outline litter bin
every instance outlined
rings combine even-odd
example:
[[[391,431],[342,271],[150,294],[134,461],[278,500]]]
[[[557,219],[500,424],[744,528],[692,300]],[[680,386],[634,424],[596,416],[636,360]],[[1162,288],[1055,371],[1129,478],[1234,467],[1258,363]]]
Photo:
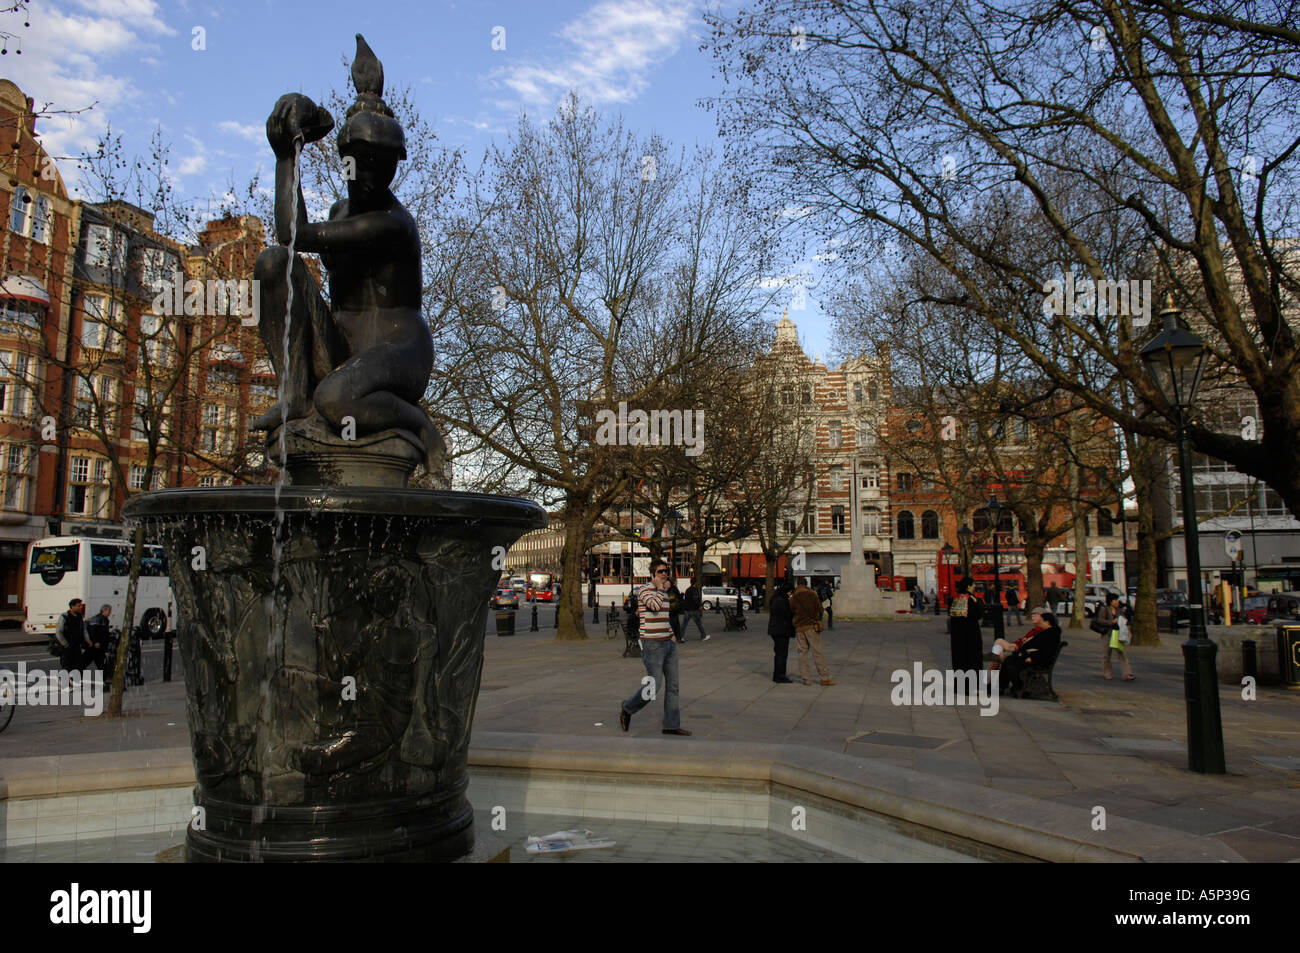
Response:
[[[511,611],[501,611],[496,613],[497,636],[513,636],[515,633],[515,622],[516,614]]]
[[[1300,624],[1278,624],[1277,629],[1277,640],[1279,656],[1279,670],[1283,684],[1287,689],[1300,691]]]
[[[1176,633],[1177,631],[1176,614],[1175,609],[1157,608],[1157,625],[1158,631]]]

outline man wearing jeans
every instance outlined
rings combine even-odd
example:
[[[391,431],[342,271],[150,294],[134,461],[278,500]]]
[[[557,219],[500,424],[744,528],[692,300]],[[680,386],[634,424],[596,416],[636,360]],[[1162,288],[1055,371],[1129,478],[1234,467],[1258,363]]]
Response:
[[[685,640],[686,630],[693,621],[696,625],[701,635],[701,641],[707,641],[711,638],[702,627],[702,591],[693,581],[684,594],[682,601],[682,608],[684,615],[684,620],[682,626],[682,639]]]
[[[624,732],[629,730],[631,715],[640,710],[661,693],[664,701],[663,734],[690,735],[690,731],[680,727],[677,649],[669,620],[668,567],[664,561],[655,561],[651,567],[651,581],[638,592],[641,619],[640,628],[641,657],[651,682],[644,681],[630,697],[621,704],[620,724]]]

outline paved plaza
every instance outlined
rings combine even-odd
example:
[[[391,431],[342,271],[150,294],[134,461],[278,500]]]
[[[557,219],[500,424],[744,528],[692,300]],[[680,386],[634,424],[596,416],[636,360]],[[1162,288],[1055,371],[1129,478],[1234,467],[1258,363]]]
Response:
[[[1054,679],[1061,703],[1003,698],[996,716],[981,716],[979,706],[893,705],[891,674],[918,661],[927,669],[948,667],[948,640],[941,617],[920,617],[888,622],[840,623],[824,634],[826,655],[836,686],[799,685],[793,645],[790,664],[794,685],[771,682],[771,642],[765,634],[766,615],[749,615],[749,631],[724,632],[720,615],[705,616],[711,640],[680,645],[682,722],[695,736],[663,741],[684,748],[700,741],[774,743],[817,749],[909,768],[938,779],[971,783],[1091,811],[1101,805],[1110,818],[1124,818],[1215,838],[1248,861],[1300,861],[1300,694],[1264,686],[1254,701],[1242,701],[1240,689],[1220,686],[1228,775],[1207,777],[1187,771],[1180,637],[1164,634],[1162,646],[1132,649],[1136,682],[1106,681],[1100,676],[1099,637],[1088,631],[1071,629]],[[528,610],[520,613],[521,630],[513,637],[498,637],[490,624],[474,731],[619,738],[618,706],[645,674],[640,660],[622,657],[623,642],[606,640],[604,622],[588,625],[588,643],[556,643],[551,625],[553,609],[543,607],[541,632],[527,633]],[[161,657],[146,651],[146,686],[128,693],[129,718],[91,719],[66,709],[21,709],[0,740],[0,766],[4,759],[187,746],[182,684],[157,681]],[[658,701],[633,718],[629,737],[661,740]]]

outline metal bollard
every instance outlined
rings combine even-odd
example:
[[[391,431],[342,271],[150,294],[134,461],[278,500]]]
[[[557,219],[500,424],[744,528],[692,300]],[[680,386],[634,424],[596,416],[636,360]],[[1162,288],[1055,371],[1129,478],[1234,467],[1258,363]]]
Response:
[[[169,631],[164,634],[163,663],[163,681],[169,683],[172,679],[173,644],[175,636],[174,632]]]
[[[593,623],[599,623],[600,620],[599,615],[599,605],[596,601],[593,605]]]
[[[534,602],[531,607],[530,632],[535,632],[539,631],[538,622],[538,615],[537,604]]]
[[[1243,639],[1242,644],[1242,656],[1243,676],[1254,678],[1258,683],[1258,662],[1256,641],[1252,639]]]

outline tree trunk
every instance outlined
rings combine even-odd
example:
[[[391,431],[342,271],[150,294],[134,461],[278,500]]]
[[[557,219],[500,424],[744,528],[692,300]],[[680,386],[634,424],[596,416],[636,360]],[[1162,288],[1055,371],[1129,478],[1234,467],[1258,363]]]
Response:
[[[1134,619],[1132,627],[1132,644],[1137,645],[1161,645],[1157,623],[1155,600],[1158,565],[1153,512],[1152,484],[1148,474],[1139,467],[1134,467],[1134,478],[1138,508],[1138,529],[1137,533],[1139,577]]]
[[[562,555],[562,577],[564,581],[557,609],[558,614],[557,641],[586,641],[584,591],[582,584],[582,558],[585,541],[594,523],[574,494],[566,500],[565,519],[565,540]]]
[[[138,583],[142,561],[144,538],[144,527],[142,523],[135,528],[133,553],[128,578],[126,598],[121,625],[121,637],[118,643],[110,696],[106,710],[108,717],[120,717],[123,705],[127,662],[133,627],[132,620],[134,615]]]
[[[1032,609],[1044,604],[1045,598],[1042,576],[1042,559],[1045,548],[1045,541],[1036,534],[1032,534],[1024,536],[1028,608]]]

